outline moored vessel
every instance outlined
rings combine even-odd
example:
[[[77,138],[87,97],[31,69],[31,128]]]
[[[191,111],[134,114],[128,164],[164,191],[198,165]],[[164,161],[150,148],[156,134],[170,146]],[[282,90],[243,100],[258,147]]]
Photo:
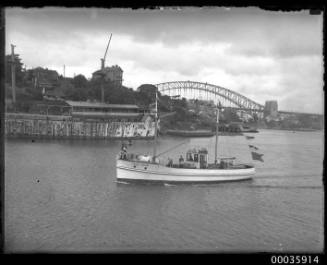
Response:
[[[215,133],[210,130],[168,130],[167,129],[166,134],[170,135],[186,137],[211,137],[215,135]]]

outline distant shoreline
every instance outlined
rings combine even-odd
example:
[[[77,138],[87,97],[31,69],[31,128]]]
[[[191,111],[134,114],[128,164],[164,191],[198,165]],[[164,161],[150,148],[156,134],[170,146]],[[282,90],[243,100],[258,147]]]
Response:
[[[265,130],[277,130],[286,131],[307,132],[319,131],[323,131],[324,129],[325,128],[319,129],[309,129],[303,128],[299,129],[283,128],[258,128],[258,130],[264,129]]]

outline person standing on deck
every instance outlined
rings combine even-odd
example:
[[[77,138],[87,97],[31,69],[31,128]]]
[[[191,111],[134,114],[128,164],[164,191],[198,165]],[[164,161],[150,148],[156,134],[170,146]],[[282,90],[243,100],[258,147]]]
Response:
[[[183,165],[184,159],[182,155],[181,155],[179,159],[179,167],[181,168]]]
[[[121,158],[123,159],[127,159],[127,147],[123,142],[121,149]]]

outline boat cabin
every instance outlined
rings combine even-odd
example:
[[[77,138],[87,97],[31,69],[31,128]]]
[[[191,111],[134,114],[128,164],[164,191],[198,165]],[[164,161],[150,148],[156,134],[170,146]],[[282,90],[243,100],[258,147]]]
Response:
[[[206,148],[202,148],[198,149],[193,148],[193,149],[188,150],[186,154],[186,161],[183,163],[184,167],[195,168],[207,168],[208,166],[208,152]]]
[[[218,168],[224,169],[233,167],[235,166],[235,162],[234,162],[236,158],[234,157],[224,157],[219,159],[218,158],[217,164]]]
[[[170,165],[173,167],[177,167],[195,169],[217,169],[217,168],[221,169],[234,168],[235,166],[234,162],[235,158],[236,157],[227,157],[219,158],[217,162],[218,163],[208,163],[208,152],[206,148],[202,148],[198,149],[194,148],[189,150],[188,150],[186,154],[186,159],[187,160],[183,161],[180,160],[178,165]]]

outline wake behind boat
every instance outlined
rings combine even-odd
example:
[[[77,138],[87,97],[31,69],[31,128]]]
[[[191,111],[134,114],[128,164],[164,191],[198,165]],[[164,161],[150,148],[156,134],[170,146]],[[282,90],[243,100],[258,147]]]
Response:
[[[215,154],[215,159],[213,163],[209,163],[208,151],[204,148],[188,150],[186,154],[186,161],[181,154],[178,165],[170,159],[167,164],[161,163],[159,159],[160,154],[156,156],[157,126],[157,94],[156,92],[155,132],[155,139],[153,148],[153,155],[136,154],[132,153],[127,153],[127,147],[124,145],[121,152],[117,159],[116,167],[117,171],[117,180],[134,181],[153,181],[169,183],[206,183],[232,181],[250,180],[255,173],[254,165],[250,164],[235,163],[235,157],[227,158],[218,158],[217,153],[218,135],[219,109],[217,105],[216,118],[216,131]]]

